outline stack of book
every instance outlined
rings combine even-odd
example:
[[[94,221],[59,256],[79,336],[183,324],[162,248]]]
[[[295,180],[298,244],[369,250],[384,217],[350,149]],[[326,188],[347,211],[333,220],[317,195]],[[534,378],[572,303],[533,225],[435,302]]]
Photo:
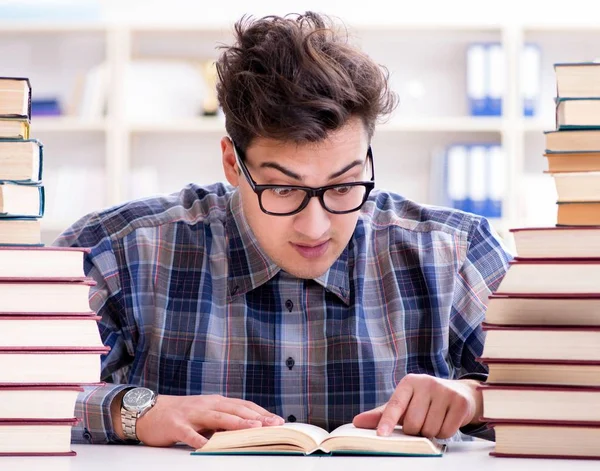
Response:
[[[77,422],[74,413],[76,399],[84,384],[98,384],[100,377],[100,356],[108,350],[103,347],[97,324],[99,318],[90,309],[88,297],[92,280],[84,276],[83,259],[87,249],[45,248],[41,243],[39,220],[44,213],[44,189],[42,183],[42,145],[29,137],[31,89],[28,79],[19,78],[0,78],[0,455],[71,455],[71,427]]]
[[[558,82],[557,131],[546,133],[549,148],[546,152],[551,172],[555,179],[558,193],[558,224],[554,227],[513,229],[518,257],[514,260],[495,293],[490,297],[484,327],[486,338],[481,360],[490,368],[488,382],[481,387],[484,403],[484,419],[494,427],[496,434],[495,456],[551,457],[599,459],[600,419],[600,225],[600,188],[600,112],[586,121],[575,111],[565,112],[565,103],[594,102],[600,98],[600,64],[560,64],[556,66]],[[585,81],[591,76],[595,81]]]

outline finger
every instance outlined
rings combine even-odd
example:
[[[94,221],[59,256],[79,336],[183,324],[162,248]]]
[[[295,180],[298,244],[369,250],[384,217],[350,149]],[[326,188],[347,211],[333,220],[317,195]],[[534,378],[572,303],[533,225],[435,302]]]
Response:
[[[215,409],[222,412],[237,416],[244,419],[259,421],[267,425],[274,425],[272,422],[272,417],[267,417],[254,409],[248,407],[242,402],[238,402],[225,399],[217,404],[216,403]],[[197,412],[202,413],[202,410]]]
[[[402,421],[402,431],[410,435],[416,435],[420,434],[429,410],[432,399],[430,394],[422,390],[418,393],[413,395],[405,411]]]
[[[470,411],[461,403],[454,402],[450,404],[449,408],[439,432],[438,437],[442,439],[452,437],[462,425]]]
[[[429,407],[426,418],[420,431],[421,435],[429,438],[433,438],[438,436],[449,408],[449,400],[442,398],[443,399],[437,398],[432,400],[431,404]]]
[[[378,425],[382,415],[385,405],[376,408],[359,414],[354,417],[353,421],[353,425],[358,428],[376,429]]]
[[[377,428],[378,435],[384,436],[388,436],[399,422],[400,419],[405,412],[413,396],[414,391],[413,386],[408,383],[400,383],[391,398],[386,405],[378,425]]]
[[[208,440],[203,436],[194,430],[191,426],[187,425],[183,425],[180,430],[176,437],[178,441],[182,442],[195,449],[201,448],[205,445]]]
[[[216,430],[220,429],[225,430],[237,430],[251,428],[262,427],[262,422],[257,420],[246,419],[239,417],[239,416],[216,410],[204,410],[202,412],[200,420],[194,420],[192,425],[196,425],[198,429]]]
[[[253,402],[235,398],[227,399],[235,403],[241,404],[250,409],[258,413],[265,418],[264,422],[266,422],[270,425],[281,425],[285,423],[285,420],[281,417],[275,414],[274,414]]]

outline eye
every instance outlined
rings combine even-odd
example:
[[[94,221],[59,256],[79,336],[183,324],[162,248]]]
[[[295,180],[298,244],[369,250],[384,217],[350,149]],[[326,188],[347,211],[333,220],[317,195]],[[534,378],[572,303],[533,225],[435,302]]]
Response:
[[[352,187],[350,186],[340,186],[333,188],[333,189],[337,195],[342,196],[343,196],[349,193],[352,189]]]
[[[284,198],[287,197],[294,195],[299,190],[294,190],[296,189],[281,187],[283,188],[277,188],[271,189],[271,191],[275,196]]]

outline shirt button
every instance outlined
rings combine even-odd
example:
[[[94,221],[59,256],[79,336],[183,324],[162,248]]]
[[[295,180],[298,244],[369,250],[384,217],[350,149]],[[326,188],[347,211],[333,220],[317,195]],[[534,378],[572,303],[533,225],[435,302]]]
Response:
[[[232,295],[234,295],[238,292],[239,288],[239,286],[234,286],[232,290]]]
[[[285,306],[288,310],[290,313],[293,309],[293,307],[294,305],[292,301],[288,299],[285,303]]]
[[[83,438],[89,443],[91,443],[91,440],[92,436],[90,432],[86,429],[85,429],[83,434]]]
[[[297,419],[296,418],[294,415],[289,415],[287,419],[290,423],[296,422]]]
[[[286,360],[286,365],[291,371],[295,363],[294,358],[290,357]]]

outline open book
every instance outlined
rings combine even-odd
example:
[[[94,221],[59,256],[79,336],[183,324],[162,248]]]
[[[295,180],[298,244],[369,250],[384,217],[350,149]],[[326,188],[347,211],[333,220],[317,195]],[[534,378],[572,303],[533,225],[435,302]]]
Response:
[[[205,454],[295,454],[308,455],[313,453],[375,455],[420,456],[442,456],[443,446],[427,438],[407,435],[402,432],[401,427],[397,427],[389,437],[378,436],[376,430],[357,428],[350,424],[342,425],[330,433],[319,427],[313,425],[297,423],[289,423],[279,426],[273,426],[215,433],[203,447],[191,453],[196,455]]]

